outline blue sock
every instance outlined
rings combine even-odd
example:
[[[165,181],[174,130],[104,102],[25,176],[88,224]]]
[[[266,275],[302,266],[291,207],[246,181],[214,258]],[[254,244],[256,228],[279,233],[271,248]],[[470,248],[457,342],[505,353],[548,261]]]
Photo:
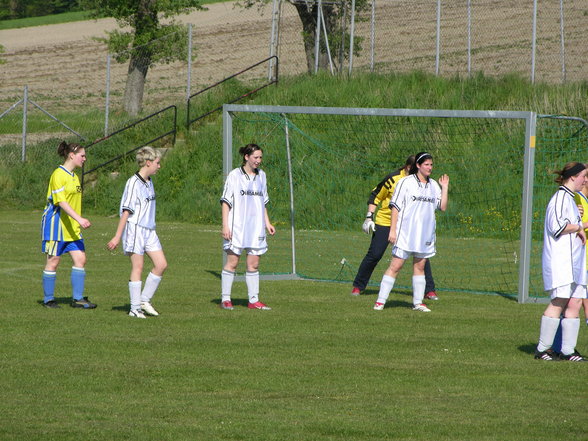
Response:
[[[52,271],[43,271],[42,281],[44,296],[44,304],[51,300],[54,300],[54,296],[56,279],[56,272]]]
[[[83,297],[85,282],[85,268],[72,267],[71,278],[71,282],[74,300],[81,300]]]

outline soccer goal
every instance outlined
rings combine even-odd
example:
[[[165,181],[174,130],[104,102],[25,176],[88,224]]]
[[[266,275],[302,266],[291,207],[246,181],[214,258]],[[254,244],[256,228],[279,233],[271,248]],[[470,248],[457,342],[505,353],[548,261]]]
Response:
[[[552,129],[545,129],[544,143],[554,150],[536,167],[538,117],[534,112],[514,111],[455,111],[420,109],[330,108],[313,107],[225,105],[223,109],[223,171],[225,176],[242,162],[237,148],[253,141],[264,148],[263,168],[267,172],[270,201],[268,211],[278,233],[268,241],[270,249],[261,266],[262,277],[274,279],[305,279],[351,283],[369,245],[370,237],[361,231],[369,194],[374,186],[391,171],[400,168],[408,155],[427,150],[434,156],[434,178],[446,172],[450,177],[449,209],[437,216],[437,254],[431,261],[436,285],[441,290],[492,293],[515,297],[521,302],[548,300],[542,288],[540,265],[541,227],[546,201],[557,188],[548,172],[586,152],[586,142],[570,127],[564,136],[561,127],[570,125],[568,121],[557,121]],[[376,290],[389,258],[389,253],[375,270],[370,283]],[[398,278],[397,287],[410,289],[411,270],[405,267]],[[557,135],[571,140],[564,149],[556,147],[563,142]]]

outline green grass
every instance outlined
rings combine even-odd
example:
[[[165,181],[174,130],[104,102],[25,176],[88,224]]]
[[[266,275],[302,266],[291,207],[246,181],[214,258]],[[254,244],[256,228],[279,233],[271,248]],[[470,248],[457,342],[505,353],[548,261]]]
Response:
[[[37,17],[31,17],[19,19],[5,20],[0,20],[0,30],[4,30],[21,28],[45,25],[60,24],[78,21],[91,20],[91,12],[87,11],[77,11],[75,12],[70,12]],[[200,4],[205,5],[223,2],[230,0],[202,0]]]
[[[4,30],[21,28],[38,26],[73,22],[78,21],[89,20],[91,12],[86,11],[78,11],[74,12],[70,12],[45,16],[23,18],[19,19],[5,20],[0,21],[0,30]]]
[[[43,263],[38,234],[41,211],[1,211],[0,240],[4,247],[0,263],[4,288],[0,294],[2,313],[0,439],[13,440],[387,440],[524,440],[583,439],[586,366],[572,363],[548,363],[532,360],[543,305],[520,305],[506,297],[443,292],[430,315],[411,312],[409,292],[394,290],[388,307],[380,314],[371,310],[376,291],[355,299],[349,296],[349,285],[298,281],[261,283],[261,298],[273,307],[272,312],[247,311],[245,284],[234,284],[235,310],[231,312],[218,309],[221,261],[219,226],[161,222],[157,227],[170,265],[154,301],[162,316],[145,320],[127,318],[129,262],[120,252],[111,255],[104,247],[116,227],[116,218],[89,216],[94,225],[85,233],[88,251],[87,295],[100,306],[93,312],[69,309],[69,262],[66,257],[58,272],[58,299],[64,306],[57,311],[41,308],[41,272]],[[585,352],[588,340],[584,325],[578,343],[578,349]],[[261,261],[272,261],[273,249]]]

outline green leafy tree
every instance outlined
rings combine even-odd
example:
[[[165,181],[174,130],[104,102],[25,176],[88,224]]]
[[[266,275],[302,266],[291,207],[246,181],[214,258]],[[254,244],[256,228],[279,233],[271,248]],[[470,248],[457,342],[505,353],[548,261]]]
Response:
[[[167,63],[186,58],[187,26],[178,23],[173,19],[176,15],[189,12],[193,9],[201,9],[200,0],[80,0],[81,5],[87,10],[92,10],[95,17],[114,17],[121,28],[130,28],[129,32],[118,29],[108,33],[108,38],[104,39],[108,46],[110,52],[116,54],[116,60],[122,63],[128,61],[128,72],[124,98],[124,106],[127,113],[132,116],[136,116],[141,112],[146,78],[149,68],[157,63]],[[167,20],[165,24],[161,23],[161,19]]]
[[[345,60],[349,58],[349,32],[348,25],[351,12],[351,0],[334,1],[324,0],[322,4],[322,12],[329,41],[329,48],[332,60],[336,68],[341,69]],[[290,2],[296,9],[302,25],[302,32],[308,72],[313,73],[315,69],[315,44],[317,24],[318,0],[278,0]],[[319,69],[329,69],[329,61],[327,49],[321,30],[321,42],[319,46],[318,65]],[[239,4],[246,8],[266,4],[274,0],[240,0]],[[368,6],[368,0],[356,0],[355,8],[356,13],[365,10]],[[356,36],[354,44],[354,55],[360,51],[362,38]]]

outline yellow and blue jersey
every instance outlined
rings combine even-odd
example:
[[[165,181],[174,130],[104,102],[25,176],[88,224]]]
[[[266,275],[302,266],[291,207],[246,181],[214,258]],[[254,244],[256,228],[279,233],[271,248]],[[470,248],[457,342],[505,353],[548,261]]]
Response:
[[[397,183],[401,179],[407,175],[407,173],[403,167],[387,175],[372,191],[368,200],[368,204],[379,206],[374,222],[378,225],[389,227],[391,222],[391,210],[389,206],[389,203]]]
[[[584,195],[582,192],[578,192],[574,194],[574,199],[577,205],[581,205],[583,209],[583,213],[581,219],[583,223],[588,222],[588,196]],[[587,257],[587,269],[588,267],[588,246],[586,247]]]
[[[76,213],[81,215],[82,201],[82,191],[79,179],[77,175],[60,166],[52,173],[49,184],[47,194],[47,205],[43,214],[42,221],[42,241],[64,241],[68,242],[78,240],[82,238],[80,225],[60,208],[59,203],[64,201],[68,203]]]

